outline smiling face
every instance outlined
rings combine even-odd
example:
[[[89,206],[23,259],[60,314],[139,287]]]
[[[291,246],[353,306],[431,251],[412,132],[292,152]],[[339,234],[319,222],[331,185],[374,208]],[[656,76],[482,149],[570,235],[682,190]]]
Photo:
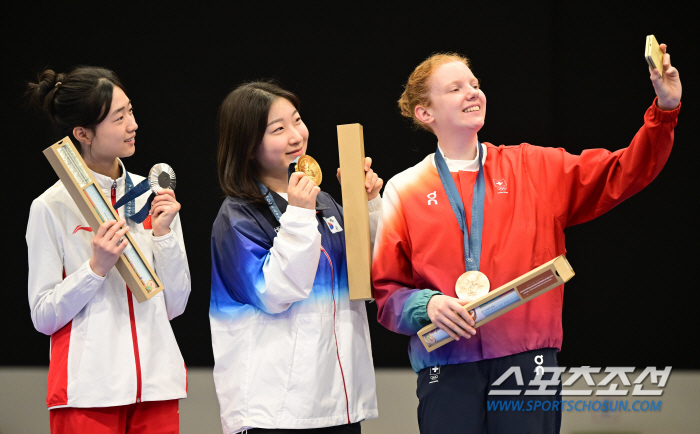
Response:
[[[464,63],[456,61],[443,64],[435,69],[429,80],[429,106],[416,106],[416,116],[424,123],[439,137],[445,133],[449,134],[459,131],[469,131],[476,132],[484,125],[486,104],[486,98],[483,92],[479,90],[478,80]]]
[[[255,151],[254,157],[260,168],[261,176],[267,176],[286,179],[288,167],[296,158],[306,153],[309,131],[301,119],[299,112],[291,102],[285,98],[279,97],[273,102],[268,114],[267,126],[261,143]]]
[[[135,138],[138,127],[135,119],[131,102],[120,87],[114,86],[111,106],[105,119],[94,127],[94,134],[91,134],[88,152],[90,160],[97,162],[111,163],[117,158],[123,158],[133,155],[135,151]]]

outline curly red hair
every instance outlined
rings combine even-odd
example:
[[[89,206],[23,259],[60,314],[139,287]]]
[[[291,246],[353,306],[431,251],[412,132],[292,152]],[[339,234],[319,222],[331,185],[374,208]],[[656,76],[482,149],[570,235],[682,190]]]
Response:
[[[426,107],[430,106],[429,93],[430,89],[428,81],[433,72],[441,65],[457,61],[463,63],[470,68],[470,63],[467,58],[457,53],[436,53],[431,55],[416,67],[409,77],[398,103],[402,116],[411,118],[415,125],[428,131],[432,131],[429,127],[416,118],[415,113],[416,106],[420,105]]]

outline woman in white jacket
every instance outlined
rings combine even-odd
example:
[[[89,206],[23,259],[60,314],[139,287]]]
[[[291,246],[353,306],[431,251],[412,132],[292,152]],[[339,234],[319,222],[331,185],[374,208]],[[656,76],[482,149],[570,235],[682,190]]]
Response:
[[[181,208],[172,190],[165,190],[153,199],[149,217],[141,223],[125,220],[105,222],[94,235],[60,180],[32,202],[26,236],[29,260],[28,293],[32,319],[37,330],[52,337],[47,396],[52,433],[177,433],[179,428],[178,399],[186,397],[186,369],[169,322],[184,311],[190,291],[190,278],[178,212]],[[131,104],[116,74],[103,68],[80,67],[65,75],[45,70],[36,83],[29,83],[28,93],[33,104],[45,112],[59,137],[70,136],[104,193],[113,203],[124,194],[128,184],[138,184],[143,178],[126,171],[121,159],[134,154],[137,127]],[[118,241],[128,230],[166,288],[147,302],[137,304],[114,265],[128,243]],[[147,194],[136,199],[136,209],[142,209]],[[123,216],[125,207],[116,210]]]
[[[374,375],[367,319],[364,302],[349,300],[342,208],[303,173],[297,172],[288,177],[289,165],[306,152],[309,133],[299,114],[299,100],[294,94],[268,82],[254,82],[240,86],[226,97],[219,111],[219,180],[226,197],[212,228],[212,287],[210,316],[215,364],[214,375],[224,433],[268,432],[360,433],[360,421],[377,417]],[[374,233],[381,208],[380,189],[383,183],[370,168],[371,160],[367,159],[365,166],[371,229]]]

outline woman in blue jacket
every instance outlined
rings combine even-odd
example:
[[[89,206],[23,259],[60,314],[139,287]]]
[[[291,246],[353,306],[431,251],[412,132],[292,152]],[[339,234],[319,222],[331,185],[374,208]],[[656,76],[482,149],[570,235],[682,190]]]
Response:
[[[228,95],[220,107],[219,120],[218,172],[221,186],[226,195],[212,229],[212,287],[210,316],[215,364],[214,375],[221,413],[222,426],[225,433],[266,431],[291,432],[316,428],[325,433],[360,433],[359,421],[377,417],[376,394],[368,326],[364,302],[349,300],[342,208],[301,171],[288,175],[289,165],[306,152],[309,133],[299,114],[299,100],[294,94],[268,82],[254,82],[242,85]],[[367,159],[365,167],[372,237],[381,211],[381,198],[378,193],[384,183],[370,168],[371,160]]]

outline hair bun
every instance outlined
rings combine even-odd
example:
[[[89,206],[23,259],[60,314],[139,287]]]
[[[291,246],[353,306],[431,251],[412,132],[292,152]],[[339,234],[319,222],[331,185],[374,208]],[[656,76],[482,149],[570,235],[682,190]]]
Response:
[[[125,90],[118,78],[112,71],[99,67],[84,66],[76,68],[67,74],[59,74],[48,68],[40,74],[35,82],[28,82],[26,90],[27,105],[33,106],[41,115],[46,115],[58,138],[68,136],[77,144],[72,132],[75,127],[80,126],[87,128],[93,128],[105,119],[111,105],[115,86]]]
[[[53,95],[57,89],[57,85],[61,80],[65,78],[65,74],[57,74],[52,70],[48,69],[39,74],[37,83],[29,83],[27,93],[30,94],[30,104],[39,109],[49,110],[48,102],[50,101],[49,94]]]

